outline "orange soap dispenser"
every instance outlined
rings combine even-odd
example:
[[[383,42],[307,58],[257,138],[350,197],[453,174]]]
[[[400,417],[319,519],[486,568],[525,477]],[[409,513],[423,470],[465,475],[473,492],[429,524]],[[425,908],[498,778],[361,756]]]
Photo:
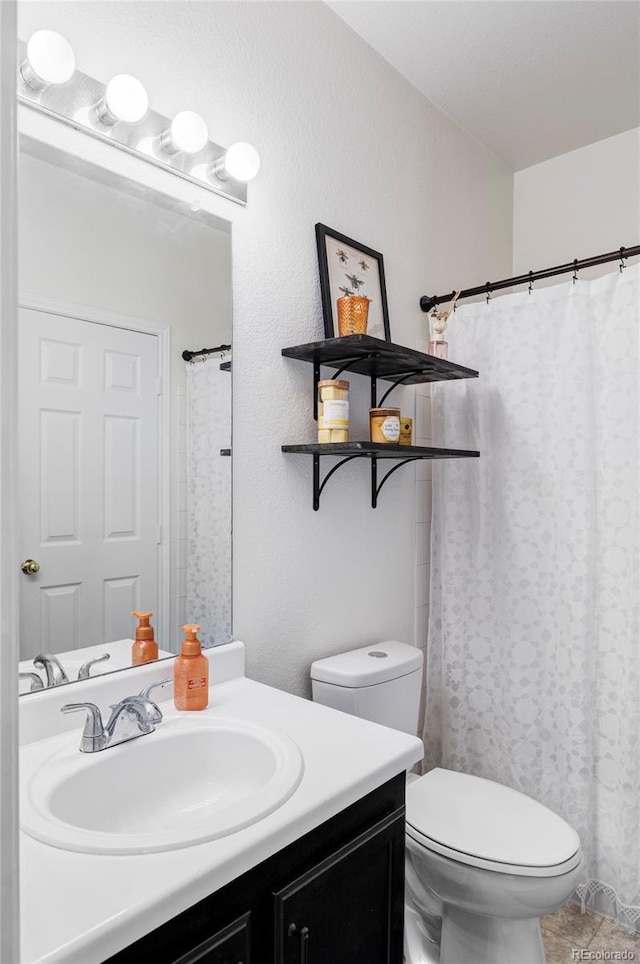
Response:
[[[150,624],[151,612],[140,612],[134,611],[130,614],[139,619],[139,624],[136,628],[134,642],[132,646],[132,665],[136,665],[153,661],[158,659],[158,645],[154,638],[154,632],[153,628]]]
[[[201,653],[201,644],[197,636],[200,626],[193,624],[187,624],[183,626],[185,638],[182,644],[182,653],[175,659],[174,670],[174,703],[177,710],[201,710],[206,708],[208,704],[209,686],[209,660]]]

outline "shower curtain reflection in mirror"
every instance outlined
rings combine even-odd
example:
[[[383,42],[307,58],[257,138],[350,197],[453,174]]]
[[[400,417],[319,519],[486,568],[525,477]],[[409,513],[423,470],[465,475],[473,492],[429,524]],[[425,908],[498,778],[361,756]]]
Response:
[[[186,499],[186,524],[189,535],[188,546],[180,540],[179,549],[185,556],[186,583],[184,620],[201,625],[200,639],[206,647],[230,641],[231,634],[231,373],[220,356],[207,356],[186,363],[187,375],[186,406],[186,452],[187,456]]]

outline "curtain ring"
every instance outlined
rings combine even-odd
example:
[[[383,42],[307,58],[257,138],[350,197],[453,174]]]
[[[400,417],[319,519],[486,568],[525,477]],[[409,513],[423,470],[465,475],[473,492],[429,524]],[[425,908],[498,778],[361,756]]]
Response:
[[[577,259],[574,259],[574,270],[572,280],[572,281],[575,286],[577,279],[578,281],[578,263]]]
[[[619,270],[621,274],[626,266],[625,261],[624,250],[625,252],[625,248],[624,246],[620,248],[620,261]]]
[[[490,282],[486,282],[486,302],[488,305],[491,297],[491,289]]]
[[[533,280],[533,273],[531,269],[529,272],[529,277],[528,294],[530,295],[532,294]]]

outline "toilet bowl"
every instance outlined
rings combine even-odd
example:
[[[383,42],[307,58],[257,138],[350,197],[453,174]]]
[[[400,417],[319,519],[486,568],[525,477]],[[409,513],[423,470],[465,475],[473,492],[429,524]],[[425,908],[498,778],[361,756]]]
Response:
[[[583,861],[578,834],[560,816],[521,792],[479,777],[438,768],[418,778],[408,776],[406,810],[405,964],[545,964],[539,921],[540,916],[556,911],[571,896],[581,877]],[[311,669],[313,697],[316,701],[407,732],[416,732],[423,657],[419,650],[394,640],[314,662]]]
[[[582,875],[582,857],[578,835],[562,818],[527,796],[495,782],[437,768],[407,787],[406,862],[406,903],[413,913],[406,916],[405,957],[407,964],[422,964],[433,959],[448,964],[545,964],[538,918],[558,909],[572,895]],[[432,917],[440,918],[439,957],[434,956],[434,937]],[[416,935],[416,916],[424,918]],[[422,930],[427,930],[428,942],[419,939]]]

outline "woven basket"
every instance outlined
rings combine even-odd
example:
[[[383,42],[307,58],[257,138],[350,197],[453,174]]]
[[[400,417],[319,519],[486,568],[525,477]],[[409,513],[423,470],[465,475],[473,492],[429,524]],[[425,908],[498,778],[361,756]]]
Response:
[[[345,296],[337,299],[338,317],[338,328],[340,337],[355,334],[365,334],[367,329],[367,325],[369,306],[369,299],[363,296],[352,295],[354,296]]]

